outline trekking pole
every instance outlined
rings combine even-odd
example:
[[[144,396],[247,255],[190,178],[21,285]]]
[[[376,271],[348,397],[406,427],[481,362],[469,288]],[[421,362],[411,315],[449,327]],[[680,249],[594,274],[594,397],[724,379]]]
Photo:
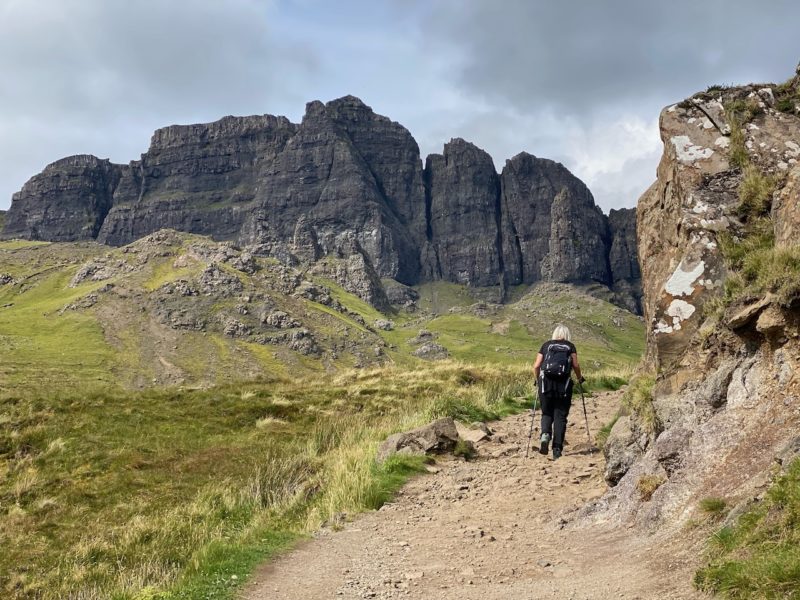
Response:
[[[537,388],[537,392],[534,396],[534,400],[531,419],[531,423],[527,445],[526,450],[525,458],[527,459],[529,456],[529,451],[531,443],[532,436],[534,428],[536,407],[537,402],[538,398],[538,385]]]
[[[587,431],[587,436],[590,446],[592,445],[591,437],[588,420],[584,395],[582,383],[581,385],[579,381],[578,386],[581,395],[583,410],[585,418],[586,429]]]

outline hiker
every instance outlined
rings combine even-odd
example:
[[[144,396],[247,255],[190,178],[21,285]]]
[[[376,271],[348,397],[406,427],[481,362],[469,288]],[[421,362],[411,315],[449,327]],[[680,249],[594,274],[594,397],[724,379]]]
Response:
[[[546,456],[552,439],[553,460],[560,458],[562,454],[573,389],[573,382],[570,375],[573,368],[580,384],[584,382],[578,360],[576,347],[571,341],[570,330],[565,326],[558,323],[552,334],[552,338],[541,346],[534,365],[534,372],[538,388],[538,395],[542,411],[541,424],[540,453]]]

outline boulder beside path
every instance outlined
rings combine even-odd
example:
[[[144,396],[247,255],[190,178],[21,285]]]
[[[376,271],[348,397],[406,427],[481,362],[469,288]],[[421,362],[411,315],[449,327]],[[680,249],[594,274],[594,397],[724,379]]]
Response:
[[[459,439],[459,435],[454,420],[450,417],[445,417],[423,426],[407,432],[402,432],[391,435],[380,446],[377,453],[377,462],[382,462],[392,455],[401,454],[422,455],[430,453],[439,454],[450,452],[454,449]]]

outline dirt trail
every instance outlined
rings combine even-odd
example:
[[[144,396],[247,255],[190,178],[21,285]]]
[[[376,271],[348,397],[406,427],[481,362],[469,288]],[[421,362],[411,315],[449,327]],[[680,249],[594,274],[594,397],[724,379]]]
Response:
[[[494,424],[493,440],[479,443],[479,458],[471,462],[444,460],[435,465],[439,472],[421,476],[409,482],[393,502],[346,525],[341,532],[326,532],[261,570],[241,596],[250,600],[285,600],[341,598],[395,598],[465,600],[563,598],[592,600],[610,598],[642,599],[685,599],[701,597],[691,590],[692,565],[687,550],[629,528],[593,524],[586,519],[576,519],[576,510],[605,491],[602,454],[590,452],[579,397],[573,407],[564,456],[555,462],[532,449],[531,458],[524,459],[530,414],[518,415]],[[588,398],[589,424],[594,434],[609,419],[620,402],[618,393],[597,394],[597,410]]]

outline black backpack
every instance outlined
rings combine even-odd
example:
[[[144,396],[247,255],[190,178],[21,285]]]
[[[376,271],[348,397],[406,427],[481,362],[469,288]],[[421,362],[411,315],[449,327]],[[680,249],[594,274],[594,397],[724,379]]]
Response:
[[[558,342],[551,342],[548,347],[543,362],[542,372],[547,378],[558,381],[562,381],[567,380],[570,376],[572,364],[571,355],[573,351],[569,344]]]

